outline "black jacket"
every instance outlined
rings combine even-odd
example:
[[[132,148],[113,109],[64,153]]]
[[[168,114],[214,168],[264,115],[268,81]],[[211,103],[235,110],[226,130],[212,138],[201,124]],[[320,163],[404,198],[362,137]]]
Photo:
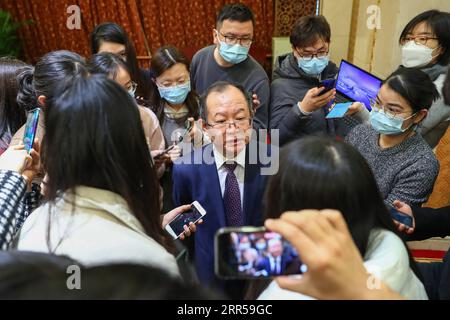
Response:
[[[415,219],[415,232],[406,240],[422,240],[434,237],[444,237],[450,235],[450,206],[449,206],[438,209],[414,207],[413,212]],[[420,263],[419,266],[421,272],[424,279],[424,284],[429,298],[434,300],[438,299],[442,300],[446,300],[450,299],[450,251],[448,251],[442,263]]]
[[[443,237],[450,236],[450,206],[449,206],[438,209],[413,207],[413,212],[415,219],[415,230],[413,234],[409,236],[407,240],[412,241],[417,241],[427,239],[433,237]]]
[[[307,92],[311,89],[319,86],[319,78],[311,76],[305,73],[299,68],[296,57],[291,53],[278,57],[273,76],[273,80],[271,86],[270,125],[271,129],[279,129],[280,139],[280,145],[283,145],[291,141],[306,135],[319,134],[324,134],[332,136],[339,135],[345,135],[348,131],[342,119],[334,120],[325,120],[326,113],[325,107],[314,112],[309,116],[305,116],[301,114],[297,105],[299,101],[302,101]],[[338,71],[337,66],[331,61],[320,76],[321,80],[335,77]]]

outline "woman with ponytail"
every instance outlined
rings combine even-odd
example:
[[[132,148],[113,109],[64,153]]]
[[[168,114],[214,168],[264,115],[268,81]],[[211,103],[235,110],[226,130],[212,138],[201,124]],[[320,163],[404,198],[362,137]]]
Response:
[[[24,109],[29,111],[40,107],[44,113],[47,100],[53,98],[56,86],[64,80],[70,81],[82,75],[88,74],[84,58],[75,53],[68,51],[55,51],[46,54],[39,60],[34,68],[26,68],[19,76],[19,91],[17,97],[17,103]],[[23,125],[15,134],[11,141],[11,145],[17,145],[22,143],[25,129]],[[36,134],[36,138],[41,142],[45,132],[43,120],[43,114],[41,114]]]

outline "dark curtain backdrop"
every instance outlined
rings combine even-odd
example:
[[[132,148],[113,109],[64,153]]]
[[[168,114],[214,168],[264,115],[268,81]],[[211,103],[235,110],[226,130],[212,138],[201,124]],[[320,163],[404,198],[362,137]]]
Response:
[[[22,26],[19,33],[23,43],[22,58],[28,62],[33,63],[43,55],[50,51],[63,49],[74,51],[86,57],[90,55],[88,36],[91,30],[99,23],[109,21],[117,23],[124,27],[134,42],[138,56],[148,56],[162,45],[171,44],[181,49],[190,57],[199,49],[213,42],[212,30],[215,25],[215,18],[222,5],[236,1],[214,0],[29,0],[0,0],[0,8],[10,12],[15,21],[33,20],[32,24]],[[241,0],[253,10],[256,19],[255,38],[251,53],[258,61],[263,62],[272,53],[272,35],[285,35],[297,18],[302,15],[314,13],[316,0]],[[66,25],[69,14],[66,9],[72,5],[78,5],[81,10],[81,30],[69,30]],[[278,31],[274,32],[276,24]]]
[[[15,21],[34,20],[33,24],[23,26],[20,30],[20,35],[23,41],[23,57],[29,62],[34,62],[42,55],[52,50],[65,49],[74,51],[85,56],[89,55],[88,35],[95,25],[107,21],[115,22],[124,27],[134,41],[138,56],[146,56],[162,45],[171,44],[181,48],[200,48],[212,43],[212,29],[215,24],[215,18],[219,9],[228,1],[214,0],[102,0],[54,0],[50,1],[34,0],[0,0],[0,8],[11,13]],[[270,52],[274,25],[274,0],[248,0],[243,2],[252,8],[256,18],[255,45]],[[66,26],[68,16],[67,7],[75,4],[80,7],[82,20],[81,30],[69,30]]]

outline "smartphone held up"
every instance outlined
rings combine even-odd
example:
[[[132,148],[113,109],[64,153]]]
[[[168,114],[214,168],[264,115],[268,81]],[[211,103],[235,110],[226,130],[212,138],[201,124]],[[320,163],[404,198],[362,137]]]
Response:
[[[392,207],[390,207],[389,210],[391,214],[393,219],[398,222],[404,225],[409,228],[413,228],[414,227],[413,222],[413,218],[410,216],[397,210],[396,208]]]
[[[27,114],[27,120],[26,122],[24,135],[23,142],[25,146],[25,151],[26,149],[28,153],[33,147],[39,120],[40,113],[40,109],[38,108],[31,111]]]
[[[165,228],[167,232],[171,235],[174,240],[178,239],[182,235],[184,231],[184,226],[188,227],[191,222],[195,224],[206,215],[205,209],[201,206],[199,202],[196,201],[191,204],[191,209],[182,213],[175,217],[172,221],[167,224]]]
[[[215,271],[218,277],[225,279],[250,279],[269,278],[282,275],[294,275],[306,272],[306,266],[302,264],[298,254],[289,242],[285,240],[277,233],[268,231],[264,228],[248,227],[241,227],[239,228],[222,228],[216,233],[215,244]]]
[[[328,78],[330,79],[325,79],[320,81],[319,88],[324,88],[322,92],[318,95],[321,96],[335,88],[336,82],[336,78]]]

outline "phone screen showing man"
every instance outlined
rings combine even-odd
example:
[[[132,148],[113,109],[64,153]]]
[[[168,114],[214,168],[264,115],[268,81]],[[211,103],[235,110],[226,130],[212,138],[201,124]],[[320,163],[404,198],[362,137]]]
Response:
[[[190,223],[196,223],[202,216],[200,212],[192,205],[190,210],[184,212],[176,217],[169,225],[172,229],[174,233],[178,236],[184,232],[184,225],[189,226]]]
[[[278,233],[270,232],[261,232],[249,233],[231,232],[229,235],[229,247],[226,260],[228,260],[223,263],[227,265],[227,275],[236,278],[268,278],[281,275],[301,274],[304,268],[296,251],[289,242],[285,241]]]

